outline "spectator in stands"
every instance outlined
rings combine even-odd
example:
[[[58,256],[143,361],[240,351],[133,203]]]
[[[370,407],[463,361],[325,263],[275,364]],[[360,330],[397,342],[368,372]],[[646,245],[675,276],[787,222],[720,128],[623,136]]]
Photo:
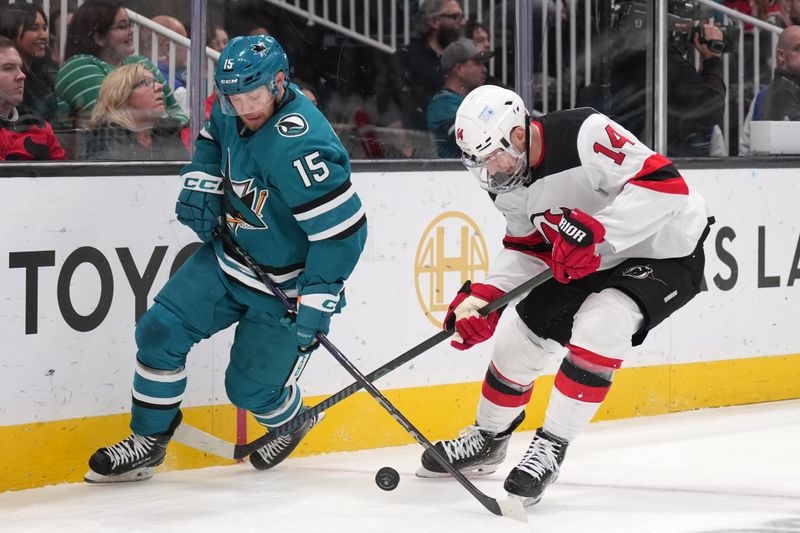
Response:
[[[210,24],[207,29],[206,45],[218,52],[221,52],[227,44],[229,39],[227,32],[222,26]]]
[[[459,2],[455,0],[428,0],[420,6],[415,20],[416,34],[409,43],[399,48],[393,56],[393,73],[395,80],[387,85],[398,89],[397,99],[403,114],[403,124],[407,129],[426,130],[426,119],[425,114],[428,103],[432,97],[444,84],[444,74],[440,69],[440,57],[447,45],[462,36],[465,23],[464,13]]]
[[[781,4],[780,14],[784,27],[788,27],[794,25],[800,25],[800,0],[779,0]]]
[[[181,124],[174,119],[165,116],[163,85],[154,73],[141,64],[130,64],[115,69],[106,78],[102,84],[89,126],[91,130],[84,146],[85,158],[91,160],[164,160],[187,159],[188,153],[180,138]]]
[[[75,13],[69,27],[65,55],[66,60],[56,79],[56,93],[70,105],[71,114],[77,125],[82,126],[90,119],[101,86],[106,76],[121,65],[136,63],[141,63],[156,75],[158,82],[162,84],[167,113],[181,123],[188,123],[188,118],[181,108],[157,67],[143,56],[133,55],[133,29],[126,10],[121,4],[103,0],[86,0]]]
[[[303,81],[297,80],[293,83],[295,83],[302,94],[308,98],[315,106],[319,108],[318,98],[314,89],[309,83]]]
[[[61,15],[60,8],[57,8],[52,11],[52,15],[49,22],[49,37],[50,59],[50,64],[57,67],[55,73],[51,76],[54,80],[57,73],[57,71],[63,63],[60,34],[61,36]],[[68,10],[66,25],[68,26],[74,13],[72,10]],[[65,29],[64,34],[67,34]]]
[[[471,18],[466,24],[465,35],[468,38],[472,39],[475,44],[480,51],[487,52],[492,51],[490,35],[487,26]],[[501,81],[487,73],[485,84],[490,85],[504,86]]]
[[[185,87],[188,56],[188,48],[175,44],[175,80],[173,89]],[[169,57],[170,39],[160,36],[157,39],[158,44],[157,61],[158,68],[165,80],[169,80],[170,71],[169,68]],[[166,15],[155,15],[151,21],[184,37],[188,37],[187,29],[181,21],[174,17]],[[150,35],[146,35],[143,41],[144,45],[144,50],[143,54],[148,58],[152,40]]]
[[[721,54],[710,49],[707,43],[712,40],[721,41],[723,37],[720,29],[710,24],[703,24],[703,41],[695,34],[692,43],[703,59],[699,72],[680,50],[671,44],[667,48],[667,155],[673,157],[694,157],[711,155],[711,141],[714,130],[723,120],[726,91]],[[628,35],[616,35],[615,40],[616,56],[612,60],[610,79],[611,103],[604,101],[600,83],[591,84],[579,97],[578,103],[596,108],[624,126],[638,137],[644,137],[646,116],[646,54],[643,42],[639,48],[636,42],[616,40],[633,37]]]
[[[454,125],[457,111],[465,96],[474,89],[485,84],[487,72],[486,63],[494,54],[487,50],[481,51],[470,38],[461,38],[446,47],[441,58],[441,68],[447,77],[443,88],[434,95],[427,108],[427,126],[435,138],[439,157],[445,158],[460,159],[461,151],[455,140]]]
[[[479,50],[485,52],[489,52],[491,49],[491,42],[488,27],[472,18],[467,21],[465,29],[465,36],[473,41]]]
[[[21,160],[61,160],[66,159],[65,153],[58,141],[50,124],[34,113],[22,106],[25,90],[25,82],[24,63],[12,40],[0,35],[0,161]]]
[[[25,93],[22,105],[52,124],[59,124],[59,105],[51,75],[53,69],[49,69],[48,37],[49,33],[46,15],[41,7],[25,3],[16,3],[0,8],[0,35],[12,40],[17,51],[22,59],[25,76]],[[66,106],[63,102],[60,111],[63,116],[67,113]]]
[[[767,89],[760,119],[776,121],[800,121],[800,24],[785,28],[780,35],[776,49],[776,69],[774,79]]]
[[[254,27],[253,27],[247,31],[247,35],[253,36],[262,35],[270,35],[270,32],[263,26],[256,26]]]

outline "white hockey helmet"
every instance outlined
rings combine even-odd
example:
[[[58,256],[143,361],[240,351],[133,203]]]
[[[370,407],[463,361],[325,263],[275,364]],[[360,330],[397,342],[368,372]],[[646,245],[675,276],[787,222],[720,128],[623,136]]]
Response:
[[[528,178],[529,170],[527,145],[523,151],[517,150],[510,141],[511,130],[518,126],[526,129],[526,145],[528,141],[528,115],[521,97],[511,90],[491,85],[487,85],[476,88],[467,95],[457,110],[455,122],[455,130],[456,142],[462,152],[462,161],[465,166],[479,181],[481,187],[491,192],[498,193],[508,192],[522,185]]]

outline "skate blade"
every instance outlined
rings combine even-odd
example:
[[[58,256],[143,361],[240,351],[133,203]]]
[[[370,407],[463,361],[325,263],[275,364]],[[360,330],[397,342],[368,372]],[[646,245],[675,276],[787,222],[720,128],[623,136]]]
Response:
[[[152,478],[155,472],[155,467],[144,467],[142,468],[136,469],[124,474],[107,476],[105,475],[99,474],[90,469],[84,477],[84,481],[91,484],[117,483],[124,482],[128,482],[143,481]]]
[[[528,523],[528,516],[523,502],[517,497],[509,496],[504,500],[498,500],[498,504],[500,508],[502,516],[510,518],[524,523]]]
[[[468,477],[479,477],[489,475],[495,472],[499,465],[482,465],[477,467],[461,469],[460,472]],[[428,470],[424,466],[420,466],[416,472],[416,476],[420,478],[440,478],[451,477],[450,473],[446,472],[437,472]]]
[[[529,497],[508,493],[508,500],[515,500],[520,502],[523,507],[527,508],[537,504],[541,500],[542,496],[540,496],[537,498],[533,497]]]

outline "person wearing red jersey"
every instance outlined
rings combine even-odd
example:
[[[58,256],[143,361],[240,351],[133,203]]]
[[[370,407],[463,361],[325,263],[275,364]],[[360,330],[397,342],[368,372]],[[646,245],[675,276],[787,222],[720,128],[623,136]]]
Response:
[[[536,274],[551,268],[554,278],[534,289],[516,307],[517,315],[498,335],[482,388],[475,424],[462,431],[459,437],[437,443],[435,448],[465,474],[493,473],[505,457],[510,435],[521,423],[536,380],[551,359],[561,360],[542,427],[538,429],[526,453],[505,480],[505,490],[528,506],[538,502],[547,486],[556,480],[569,443],[588,425],[611,387],[612,377],[635,346],[642,343],[648,332],[700,292],[705,261],[702,244],[713,221],[701,196],[686,182],[669,159],[651,150],[623,127],[590,107],[558,111],[531,120],[519,95],[507,89],[485,85],[468,94],[458,110],[455,122],[456,139],[464,165],[486,191],[507,222],[504,245],[483,283],[465,283],[450,305],[444,325],[456,327],[451,346],[464,351],[492,336],[499,319],[498,311],[483,317],[476,311]],[[421,478],[447,475],[426,450],[418,474]]]
[[[50,124],[31,112],[19,106],[23,100],[25,75],[23,71],[23,62],[12,41],[0,35],[0,161],[25,160],[45,160],[66,159],[65,153],[58,141]]]

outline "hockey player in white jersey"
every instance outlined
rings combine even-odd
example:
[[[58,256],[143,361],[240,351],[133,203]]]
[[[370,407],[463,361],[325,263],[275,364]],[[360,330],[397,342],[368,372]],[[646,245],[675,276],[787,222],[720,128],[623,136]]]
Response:
[[[505,458],[509,435],[520,425],[536,379],[553,356],[561,359],[542,427],[538,429],[526,453],[505,480],[504,488],[529,506],[538,502],[547,486],[556,480],[570,442],[589,424],[610,389],[614,374],[635,346],[643,342],[648,332],[700,292],[705,259],[702,246],[713,221],[701,196],[685,182],[670,160],[651,150],[620,125],[591,108],[558,111],[531,120],[518,94],[496,86],[483,86],[469,93],[458,110],[454,126],[464,165],[486,191],[508,223],[502,249],[482,283],[465,284],[450,304],[444,323],[456,325],[452,346],[463,351],[491,337],[499,319],[498,311],[483,318],[476,311],[536,274],[551,268],[554,278],[530,292],[516,307],[518,316],[499,333],[482,388],[475,424],[462,431],[459,437],[437,443],[435,447],[465,474],[493,473]],[[418,475],[425,478],[448,475],[426,451]]]

